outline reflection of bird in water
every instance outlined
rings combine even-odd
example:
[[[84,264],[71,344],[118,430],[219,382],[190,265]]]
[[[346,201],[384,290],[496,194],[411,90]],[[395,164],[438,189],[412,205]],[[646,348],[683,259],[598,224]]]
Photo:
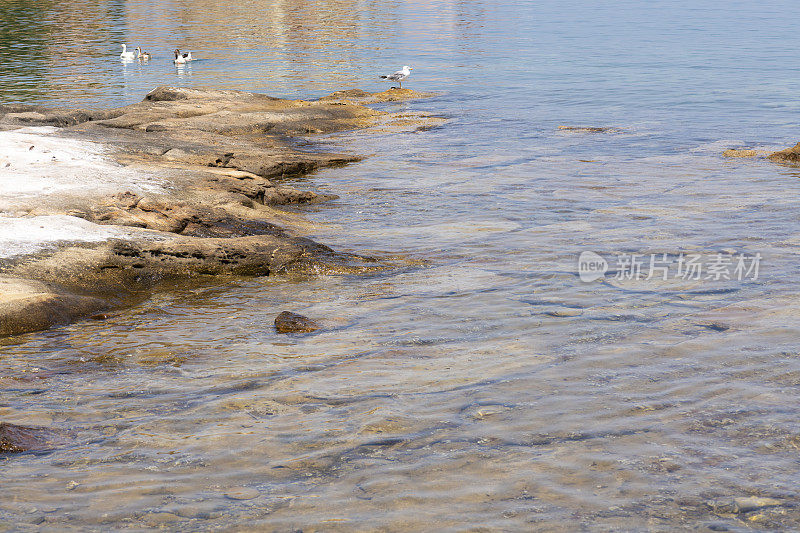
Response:
[[[148,61],[151,57],[151,54],[148,52],[142,52],[141,48],[137,46],[136,50],[137,54],[136,58],[144,61]]]
[[[385,79],[389,81],[395,81],[399,83],[399,88],[402,89],[402,80],[406,79],[410,75],[410,71],[414,68],[404,65],[402,69],[390,75],[384,75],[380,76],[381,79]]]
[[[184,64],[188,62],[193,60],[191,52],[186,53],[182,53],[178,48],[174,52],[175,58],[174,60],[175,64]]]
[[[131,60],[135,59],[135,55],[134,52],[129,52],[128,53],[126,44],[121,44],[121,46],[123,50],[121,54],[120,53],[120,58],[123,60]]]

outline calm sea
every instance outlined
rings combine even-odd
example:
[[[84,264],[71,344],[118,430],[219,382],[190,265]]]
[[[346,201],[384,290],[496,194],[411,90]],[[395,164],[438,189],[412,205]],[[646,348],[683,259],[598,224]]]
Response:
[[[48,454],[0,457],[0,521],[25,531],[42,527],[102,530],[129,528],[295,530],[558,530],[791,529],[800,527],[798,492],[800,433],[800,268],[800,171],[759,160],[722,158],[725,148],[781,149],[800,140],[800,72],[796,1],[526,1],[112,1],[0,1],[0,101],[103,108],[136,102],[158,84],[237,89],[309,99],[344,88],[385,89],[377,76],[410,64],[415,69],[404,87],[438,93],[434,98],[384,106],[390,111],[423,110],[449,118],[443,127],[422,133],[342,134],[322,139],[324,147],[368,155],[364,162],[309,175],[300,186],[338,194],[341,200],[304,211],[314,225],[311,236],[338,249],[393,257],[412,265],[371,276],[321,276],[310,280],[240,279],[165,293],[103,322],[88,322],[3,341],[0,347],[0,421],[50,426],[70,435],[68,444]],[[270,323],[285,308],[324,322],[325,331],[301,339],[276,335]],[[606,276],[587,283],[578,274],[580,254],[607,262]],[[155,56],[148,64],[120,62],[120,44],[140,45]],[[194,52],[197,62],[177,69],[170,60],[173,48]],[[558,126],[612,128],[598,134]],[[689,258],[705,270],[686,276]]]

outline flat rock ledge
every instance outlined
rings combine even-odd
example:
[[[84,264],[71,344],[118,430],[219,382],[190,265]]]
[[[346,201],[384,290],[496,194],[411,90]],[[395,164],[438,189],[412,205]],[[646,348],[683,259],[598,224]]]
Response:
[[[405,89],[371,93],[358,90],[342,91],[316,101],[286,100],[254,93],[161,87],[150,92],[142,102],[113,110],[54,110],[32,106],[0,106],[0,131],[27,126],[56,126],[62,136],[105,144],[119,164],[157,174],[163,185],[160,191],[146,194],[122,190],[108,196],[65,199],[63,205],[29,208],[24,216],[70,215],[98,224],[125,227],[132,237],[69,245],[32,256],[0,261],[0,336],[18,335],[65,324],[95,313],[141,301],[158,288],[210,276],[263,276],[279,274],[311,275],[323,272],[365,272],[384,267],[371,258],[340,253],[302,236],[303,221],[287,208],[330,200],[337,197],[293,188],[287,181],[322,167],[340,165],[361,159],[356,155],[324,152],[308,148],[313,135],[397,124],[398,128],[411,131],[423,130],[440,124],[443,120],[423,113],[397,116],[363,105],[429,96]]]

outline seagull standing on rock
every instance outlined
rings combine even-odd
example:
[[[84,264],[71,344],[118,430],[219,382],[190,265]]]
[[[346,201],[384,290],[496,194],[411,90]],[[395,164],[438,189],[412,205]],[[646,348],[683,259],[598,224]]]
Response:
[[[402,80],[406,79],[414,68],[404,65],[402,69],[390,75],[381,75],[380,78],[390,81],[399,83],[399,88],[402,89]]]

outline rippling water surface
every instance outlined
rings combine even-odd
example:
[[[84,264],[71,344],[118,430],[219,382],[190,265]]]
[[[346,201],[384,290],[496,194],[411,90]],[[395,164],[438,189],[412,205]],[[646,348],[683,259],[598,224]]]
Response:
[[[231,525],[262,530],[600,529],[789,529],[800,527],[797,499],[800,385],[798,272],[800,172],[759,160],[722,158],[726,147],[782,148],[797,141],[800,82],[795,2],[543,2],[275,2],[131,1],[62,3],[43,1],[0,3],[0,101],[96,107],[133,103],[158,84],[244,89],[291,97],[313,97],[346,87],[381,88],[375,74],[409,64],[416,68],[407,86],[439,93],[435,98],[386,106],[391,111],[426,110],[449,118],[443,127],[420,133],[353,133],[324,138],[324,145],[368,155],[364,162],[313,174],[302,185],[340,195],[341,200],[307,210],[316,238],[339,249],[395,256],[412,265],[370,276],[324,276],[313,279],[232,279],[168,292],[113,317],[2,341],[0,349],[0,420],[57,428],[67,444],[47,454],[0,457],[0,520],[24,527],[217,529]],[[762,255],[758,279],[616,280],[615,257],[630,254]],[[299,338],[275,335],[271,320],[284,308],[318,318],[325,330]],[[596,251],[611,264],[605,279],[585,284],[576,274],[579,253]],[[156,56],[147,64],[119,62],[119,42],[143,46]],[[175,68],[168,53],[177,46],[201,58],[189,67]],[[729,502],[745,497],[773,498],[753,511]],[[615,127],[604,134],[557,129],[559,125]]]

